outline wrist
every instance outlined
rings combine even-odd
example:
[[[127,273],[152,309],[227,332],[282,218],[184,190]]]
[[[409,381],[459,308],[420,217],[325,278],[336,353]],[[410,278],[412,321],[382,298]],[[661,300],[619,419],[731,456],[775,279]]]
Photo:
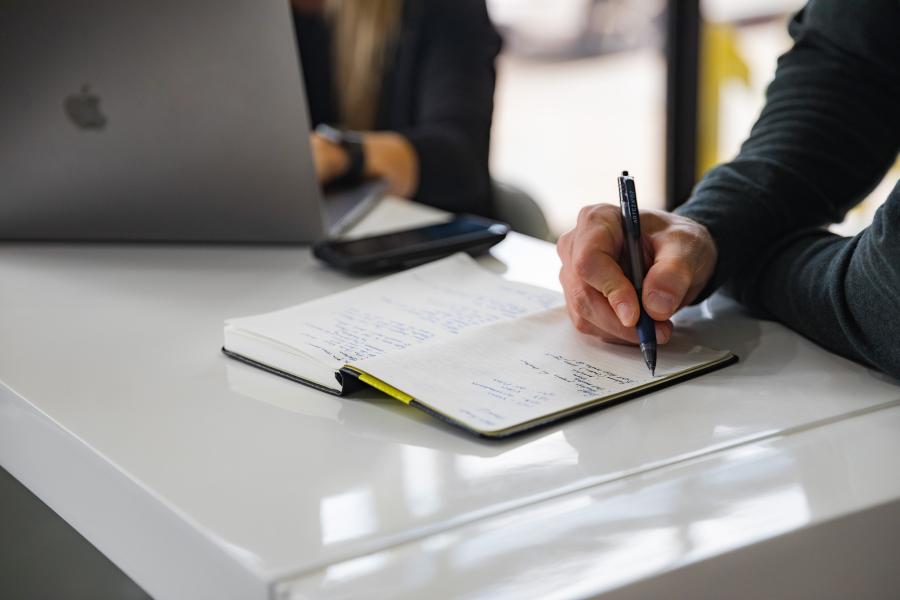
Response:
[[[718,279],[717,274],[719,259],[719,251],[715,238],[706,225],[690,219],[690,223],[694,226],[696,231],[698,254],[696,260],[696,268],[697,284],[689,300],[689,304],[695,304],[704,300],[715,292],[721,283]]]
[[[412,143],[402,134],[395,132],[373,132],[367,134],[365,138],[366,154],[366,176],[372,178],[380,178],[386,180],[390,185],[389,194],[406,198],[412,198],[418,190],[420,165],[418,155]]]
[[[341,130],[322,123],[316,129],[316,133],[330,144],[340,156],[340,161],[335,161],[336,171],[332,179],[340,183],[356,183],[364,178],[366,166],[366,154],[363,141],[363,135],[358,132]]]
[[[340,146],[325,139],[324,144],[326,148],[326,181],[333,181],[342,177],[347,170],[349,165],[349,157],[346,151]]]

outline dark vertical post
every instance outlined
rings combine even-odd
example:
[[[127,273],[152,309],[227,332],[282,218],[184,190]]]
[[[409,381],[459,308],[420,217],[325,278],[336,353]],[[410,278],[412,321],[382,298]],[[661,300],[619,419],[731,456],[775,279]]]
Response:
[[[700,13],[699,0],[668,0],[666,49],[667,65],[666,136],[666,206],[671,210],[687,199],[695,183],[697,164],[697,136],[700,35]]]

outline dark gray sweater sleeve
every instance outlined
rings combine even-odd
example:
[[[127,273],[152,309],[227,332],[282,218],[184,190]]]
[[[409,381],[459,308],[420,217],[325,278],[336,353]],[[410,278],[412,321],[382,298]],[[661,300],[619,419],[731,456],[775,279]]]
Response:
[[[772,315],[827,348],[900,377],[900,328],[889,326],[900,318],[900,190],[895,189],[869,229],[855,238],[841,238],[824,231],[823,226],[838,221],[873,188],[897,157],[900,141],[900,0],[812,0],[790,25],[795,47],[780,59],[776,77],[768,89],[766,106],[735,161],[712,170],[698,185],[691,199],[677,211],[708,226],[719,248],[719,262],[707,294],[724,283],[741,302]]]

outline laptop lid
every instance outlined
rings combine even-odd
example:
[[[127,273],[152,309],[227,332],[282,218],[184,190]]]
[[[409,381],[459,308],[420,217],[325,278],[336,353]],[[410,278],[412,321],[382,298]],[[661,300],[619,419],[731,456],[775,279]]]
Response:
[[[0,81],[4,81],[0,106],[0,239],[65,239],[269,242],[306,242],[325,236],[324,215],[311,157],[307,111],[288,0],[151,0],[6,0],[0,4]]]

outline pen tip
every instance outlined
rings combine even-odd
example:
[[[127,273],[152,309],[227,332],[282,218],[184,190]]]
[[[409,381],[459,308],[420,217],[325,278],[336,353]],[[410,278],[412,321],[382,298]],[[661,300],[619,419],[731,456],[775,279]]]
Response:
[[[657,365],[656,348],[656,344],[641,344],[641,350],[646,365],[651,372],[651,376],[655,376],[655,370]]]

